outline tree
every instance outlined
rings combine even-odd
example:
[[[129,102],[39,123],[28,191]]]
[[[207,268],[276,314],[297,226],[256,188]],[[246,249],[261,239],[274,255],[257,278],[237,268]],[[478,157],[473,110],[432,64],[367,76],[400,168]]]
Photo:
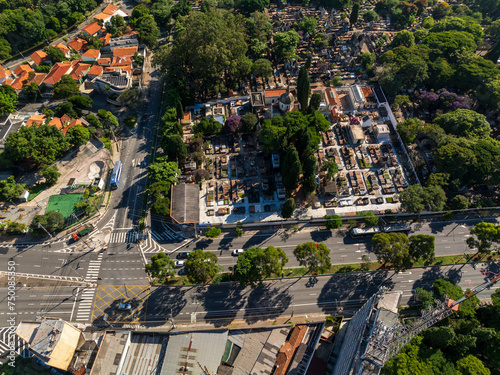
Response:
[[[272,76],[273,72],[272,64],[269,60],[261,58],[255,61],[253,67],[253,74],[258,77],[263,77],[261,78],[265,79]]]
[[[424,342],[430,347],[438,349],[444,349],[451,344],[456,337],[455,332],[452,327],[431,327],[424,331]]]
[[[311,36],[315,33],[317,26],[318,21],[317,18],[313,17],[303,17],[301,21],[299,23],[299,29],[305,33],[307,33]]]
[[[58,170],[57,166],[53,166],[49,167],[45,165],[42,169],[41,173],[44,178],[45,178],[45,182],[50,186],[52,186],[56,184],[61,174]]]
[[[145,271],[150,277],[155,278],[166,278],[171,277],[175,275],[175,262],[167,255],[163,252],[159,252],[161,253],[156,254],[151,257],[151,263],[145,265]]]
[[[227,133],[236,133],[236,132],[239,128],[240,127],[241,117],[237,115],[233,115],[229,117],[228,117],[225,123],[224,129],[223,130]]]
[[[71,102],[62,102],[56,109],[55,114],[60,117],[64,116],[62,115],[66,115],[71,118],[75,118],[79,117],[79,114]]]
[[[403,30],[396,33],[391,44],[393,48],[400,46],[408,47],[409,48],[415,46],[415,38],[412,32],[407,30]]]
[[[218,265],[218,258],[214,253],[210,252],[204,252],[198,249],[189,254],[186,261],[185,260],[184,268],[187,276],[190,281],[196,283],[205,283],[209,281],[214,278],[221,268]]]
[[[418,214],[425,209],[425,194],[423,189],[421,185],[416,184],[409,187],[403,190],[400,195],[400,199],[402,206],[406,211]]]
[[[295,210],[295,203],[294,198],[288,198],[285,202],[282,207],[281,214],[282,217],[286,219],[291,217],[293,214]]]
[[[452,207],[457,210],[466,209],[469,207],[469,201],[465,196],[461,195],[456,195],[452,200]]]
[[[366,226],[370,227],[377,226],[379,221],[379,217],[375,215],[372,211],[369,211],[362,214]]]
[[[173,184],[178,182],[177,176],[181,176],[181,171],[180,171],[176,162],[170,161],[167,157],[163,156],[157,158],[155,162],[150,164],[148,168],[148,173],[150,178],[154,181],[160,181],[167,182]]]
[[[102,120],[102,124],[106,127],[109,128],[113,127],[116,128],[120,125],[119,124],[117,117],[110,112],[103,109],[99,109],[101,110],[98,110],[98,114],[99,118]]]
[[[237,8],[241,9],[243,12],[247,13],[251,13],[257,11],[262,11],[269,6],[270,3],[269,0],[240,0],[235,4],[237,4]]]
[[[93,102],[92,98],[86,96],[80,95],[75,95],[68,98],[68,102],[70,102],[77,108],[83,109],[87,109],[92,107]]]
[[[379,17],[377,13],[373,10],[368,10],[363,14],[363,18],[364,22],[368,22],[367,23],[375,21],[375,22],[379,20]]]
[[[139,40],[143,43],[149,48],[153,48],[156,47],[161,34],[159,29],[153,16],[149,16],[147,17],[143,17],[135,21],[135,27],[139,34]]]
[[[11,87],[7,85],[2,85],[0,88],[0,114],[2,115],[6,113],[11,113],[16,110],[16,106],[18,102],[18,96],[15,90]]]
[[[66,135],[69,140],[69,142],[73,145],[78,147],[78,146],[87,144],[90,138],[90,133],[88,129],[81,125],[77,125],[68,129]]]
[[[203,117],[199,123],[198,123],[193,126],[193,130],[194,134],[198,134],[200,133],[204,135],[205,136],[210,136],[215,135],[221,132],[222,128],[222,124],[221,124],[212,117],[212,118],[208,119],[207,117]]]
[[[10,176],[5,180],[0,180],[0,201],[5,202],[12,201],[10,200],[17,199],[25,190],[25,184],[19,184],[15,182],[14,176]]]
[[[356,23],[358,21],[359,13],[360,6],[359,3],[354,3],[352,7],[349,19],[350,26]]]
[[[422,235],[413,235],[409,237],[409,257],[414,261],[418,261],[420,258],[427,262],[432,262],[434,258],[435,254],[435,236],[429,235]]]
[[[254,131],[256,126],[258,122],[258,119],[256,115],[250,112],[247,113],[241,117],[239,131],[242,133],[250,133]]]
[[[174,161],[181,167],[183,165],[187,155],[187,148],[181,136],[176,134],[167,136],[162,139],[162,147],[167,155],[169,160]]]
[[[289,146],[286,150],[285,155],[281,167],[281,172],[283,179],[283,184],[286,189],[289,193],[296,189],[299,183],[299,177],[302,172],[301,164],[297,150],[294,146]]]
[[[28,98],[35,99],[37,98],[39,91],[39,90],[38,86],[36,82],[31,82],[31,83],[24,85],[23,90],[24,93]]]
[[[311,96],[309,106],[309,111],[312,112],[316,111],[319,109],[322,99],[321,95],[318,93],[313,93]]]
[[[327,176],[326,177],[327,181],[331,181],[333,178],[338,172],[338,166],[334,161],[330,161],[330,160],[323,163],[322,170],[327,172]]]
[[[341,216],[337,215],[331,215],[324,218],[328,221],[326,221],[326,227],[329,229],[335,229],[339,228],[343,225]]]
[[[485,367],[482,361],[476,357],[472,355],[468,355],[468,356],[457,361],[457,370],[463,375],[490,375],[491,371]]]
[[[273,275],[281,276],[284,267],[288,261],[288,259],[284,251],[280,248],[274,248],[273,246],[269,246],[265,249],[258,247],[252,247],[241,253],[238,257],[237,263],[234,269],[235,275],[241,286],[243,288],[250,285],[251,287],[262,286],[262,280],[270,277]]]
[[[277,33],[273,35],[273,49],[276,54],[280,59],[287,60],[295,60],[297,56],[296,51],[300,38],[299,34],[295,30],[291,30],[286,32]]]
[[[297,80],[297,98],[301,106],[302,111],[305,112],[307,111],[309,103],[309,99],[311,91],[309,72],[308,71],[310,63],[311,56],[308,56],[308,60],[309,64],[307,63],[300,68]]]
[[[394,233],[376,233],[372,238],[372,246],[374,254],[376,255],[379,262],[383,262],[384,264],[391,263],[395,269],[403,269],[408,266],[409,248],[409,240],[405,233]]]
[[[247,34],[251,40],[255,40],[262,43],[267,43],[270,39],[272,32],[272,25],[270,19],[266,13],[258,11],[251,13],[249,18],[246,19],[246,26]]]
[[[427,310],[428,308],[434,304],[435,300],[433,293],[422,288],[416,288],[415,291],[416,296],[417,300],[421,302],[422,304],[423,309]]]
[[[491,128],[485,116],[474,111],[466,109],[459,109],[439,116],[433,121],[441,127],[448,133],[463,137],[489,137]]]
[[[494,244],[500,244],[500,224],[497,224],[485,222],[482,222],[475,225],[470,231],[471,236],[467,238],[466,242],[471,249],[477,249],[478,253],[487,253],[491,252]]]
[[[63,215],[59,212],[54,211],[50,211],[42,215],[35,215],[30,225],[31,228],[36,231],[39,232],[43,231],[42,226],[49,232],[54,232],[63,229],[65,221]]]
[[[218,227],[212,227],[206,232],[206,236],[209,238],[214,238],[218,237],[221,233],[221,229]]]
[[[59,63],[65,60],[66,58],[63,52],[59,49],[55,47],[51,46],[46,46],[43,50],[47,55],[50,61],[55,64],[55,63]]]
[[[328,271],[331,267],[330,255],[330,249],[323,243],[306,242],[306,243],[298,245],[294,250],[293,253],[300,265],[308,268],[308,272],[313,273],[324,273]]]
[[[164,181],[159,181],[152,184],[149,188],[149,194],[153,197],[154,201],[151,207],[152,212],[162,215],[170,215],[170,189],[171,185],[170,182]]]
[[[53,94],[53,99],[64,99],[70,97],[70,96],[79,94],[79,90],[78,83],[69,75],[63,75],[59,82],[54,83]]]

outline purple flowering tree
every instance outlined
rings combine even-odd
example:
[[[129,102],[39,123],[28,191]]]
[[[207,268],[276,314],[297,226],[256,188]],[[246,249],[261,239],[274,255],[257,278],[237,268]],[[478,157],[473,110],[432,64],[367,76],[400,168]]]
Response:
[[[241,117],[237,115],[233,115],[226,119],[224,130],[227,133],[235,133],[239,126],[240,126],[241,118]]]
[[[439,95],[433,92],[422,90],[417,96],[417,98],[421,108],[427,109],[435,106],[439,104]]]

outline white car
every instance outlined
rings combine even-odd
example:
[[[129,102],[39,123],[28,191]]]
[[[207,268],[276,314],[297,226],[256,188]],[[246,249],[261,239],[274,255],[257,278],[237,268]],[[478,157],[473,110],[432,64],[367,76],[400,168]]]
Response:
[[[234,251],[233,249],[232,255],[237,256],[245,251],[244,249],[235,249]]]
[[[176,262],[175,260],[175,267],[180,268],[178,267],[183,267],[185,262],[186,261],[181,260],[177,260]]]

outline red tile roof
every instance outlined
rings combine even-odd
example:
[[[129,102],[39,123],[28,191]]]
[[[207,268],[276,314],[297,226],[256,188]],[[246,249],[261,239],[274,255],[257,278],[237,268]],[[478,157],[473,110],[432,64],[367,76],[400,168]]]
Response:
[[[101,58],[97,60],[97,62],[98,64],[103,66],[108,65],[110,65],[111,61],[111,59],[109,58]]]
[[[106,67],[104,68],[104,72],[108,72],[113,71],[120,69],[124,72],[128,72],[130,76],[131,72],[131,66],[117,66],[115,67]]]
[[[95,35],[96,34],[101,30],[101,26],[96,22],[94,22],[82,28],[82,31],[84,31],[91,35]]]
[[[92,65],[84,63],[78,62],[73,68],[70,74],[70,75],[74,80],[79,81],[85,74],[85,72],[87,72],[91,66]]]
[[[6,72],[2,66],[0,64],[0,79],[2,78],[6,78],[7,76]]]
[[[88,49],[83,55],[82,53],[82,57],[87,57],[97,59],[100,55],[100,51],[97,49]]]
[[[10,86],[15,89],[17,90],[21,90],[26,83],[28,82],[29,72],[23,71],[19,77],[14,80]]]
[[[87,73],[88,76],[97,76],[101,75],[103,71],[103,67],[98,65],[93,65]]]
[[[274,97],[278,97],[284,93],[286,93],[286,89],[278,89],[276,90],[265,90],[265,97],[268,98]]]
[[[47,75],[47,73],[35,73],[32,77],[32,78],[28,80],[27,84],[34,82],[39,86],[43,81]]]
[[[71,68],[72,68],[72,64],[62,63],[56,63],[54,66],[47,75],[43,82],[49,84],[53,84],[59,82],[63,75],[68,74]]]
[[[329,106],[341,105],[341,103],[337,93],[335,90],[336,89],[328,88],[325,90]]]
[[[65,54],[71,50],[63,44],[61,43],[57,43],[59,44],[53,45],[53,47],[57,48],[63,52]]]
[[[133,46],[131,47],[123,47],[115,48],[113,51],[113,56],[132,56],[137,52],[138,48],[137,46]]]
[[[111,34],[110,33],[106,33],[103,37],[100,38],[100,41],[104,43],[102,44],[105,46],[109,45],[111,37]]]
[[[76,51],[78,52],[82,50],[86,47],[88,43],[84,40],[78,37],[76,37],[66,44],[68,44],[68,47],[72,48]]]
[[[114,56],[112,60],[110,65],[113,66],[127,65],[131,65],[133,63],[133,59],[132,56]]]
[[[29,72],[33,71],[33,70],[30,65],[26,64],[22,64],[22,65],[17,66],[14,71],[14,72],[18,77],[24,71]]]
[[[280,349],[276,359],[276,370],[273,375],[285,375],[288,369],[297,349],[301,343],[304,337],[307,330],[307,326],[303,325],[297,325],[293,330],[292,334],[289,341],[285,342]]]
[[[104,9],[102,13],[105,13],[109,15],[114,15],[120,8],[117,6],[112,4],[108,4],[105,9]]]
[[[48,57],[46,53],[42,50],[40,50],[33,52],[30,56],[30,58],[34,61],[36,65],[39,65],[48,60]]]
[[[374,95],[373,91],[371,87],[367,86],[368,87],[361,87],[362,92],[366,99],[367,98],[374,97]]]
[[[26,123],[26,126],[30,127],[35,125],[35,123],[39,125],[43,124],[47,118],[47,116],[43,114],[38,114],[40,115],[34,115],[29,118]]]

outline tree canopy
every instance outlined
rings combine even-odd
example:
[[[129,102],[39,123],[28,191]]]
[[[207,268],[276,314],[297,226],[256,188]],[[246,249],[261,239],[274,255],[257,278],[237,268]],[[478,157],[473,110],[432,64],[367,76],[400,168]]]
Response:
[[[218,265],[218,259],[216,255],[212,252],[204,252],[198,249],[189,254],[185,262],[184,267],[187,276],[190,281],[196,283],[205,283],[209,281],[214,278],[221,268]]]
[[[309,272],[314,273],[322,273],[326,272],[331,268],[330,253],[330,249],[323,243],[306,242],[297,246],[293,251],[293,253],[300,265],[304,267],[307,267]]]
[[[252,247],[239,254],[237,262],[234,268],[235,277],[239,281],[241,286],[245,287],[249,285],[253,287],[262,286],[262,280],[271,276],[274,275],[280,276],[284,267],[288,261],[287,256],[281,248],[276,248],[272,246],[268,246],[267,248],[263,249],[259,247]]]
[[[156,254],[151,257],[151,263],[145,264],[145,271],[150,277],[157,278],[166,278],[171,277],[175,275],[175,262],[167,255],[163,252],[159,252],[161,253]]]
[[[168,161],[169,159],[164,156],[157,158],[155,162],[150,164],[148,168],[148,172],[150,177],[153,181],[166,182],[170,184],[173,184],[178,182],[177,176],[181,176],[181,171],[180,171],[176,162]]]

